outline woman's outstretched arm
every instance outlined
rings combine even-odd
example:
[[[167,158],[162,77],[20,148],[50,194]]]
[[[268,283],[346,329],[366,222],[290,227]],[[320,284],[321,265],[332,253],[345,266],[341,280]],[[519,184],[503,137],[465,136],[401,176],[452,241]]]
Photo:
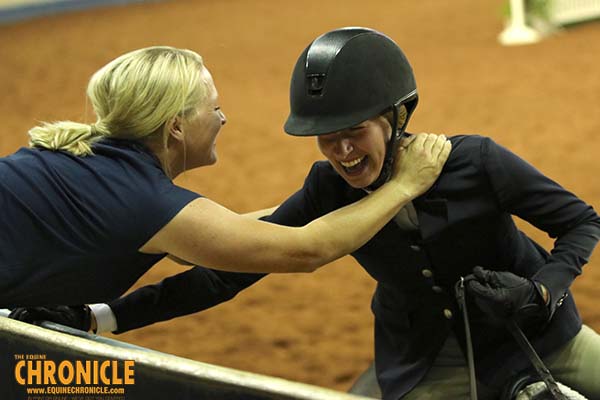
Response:
[[[369,240],[405,205],[426,191],[437,179],[450,152],[451,146],[444,136],[421,134],[410,139],[411,143],[400,150],[391,180],[360,201],[334,211],[302,227],[286,227],[255,220],[237,214],[206,198],[197,199],[186,206],[166,225],[139,250],[146,253],[167,253],[184,260],[211,268],[237,272],[310,272],[361,247]]]

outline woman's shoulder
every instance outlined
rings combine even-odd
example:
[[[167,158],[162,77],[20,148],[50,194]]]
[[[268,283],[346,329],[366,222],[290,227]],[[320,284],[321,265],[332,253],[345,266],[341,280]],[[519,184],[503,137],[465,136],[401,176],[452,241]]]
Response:
[[[489,144],[493,142],[491,138],[477,134],[459,134],[448,137],[452,144],[452,149],[446,165],[445,170],[449,169],[462,168],[468,165],[470,165],[476,168],[481,168],[482,156],[484,150]]]
[[[94,155],[82,158],[81,163],[95,169],[101,175],[97,178],[106,180],[109,185],[114,184],[124,190],[132,190],[141,195],[152,193],[168,192],[176,190],[186,190],[174,184],[171,179],[164,171],[159,159],[146,147],[140,143],[128,140],[104,139],[93,145]]]
[[[156,156],[152,152],[152,151],[141,143],[135,141],[105,138],[93,144],[92,148],[94,155],[105,157],[106,159],[125,160],[137,164],[146,164],[150,167],[161,168],[160,162]]]
[[[92,145],[93,154],[88,156],[75,156],[64,152],[56,153],[53,164],[56,168],[56,185],[62,185],[68,188],[67,192],[74,193],[86,203],[94,204],[94,209],[106,219],[112,215],[123,220],[131,220],[131,217],[149,220],[167,220],[191,201],[201,196],[177,185],[165,174],[159,161],[149,149],[141,144],[130,140],[104,139]]]
[[[484,143],[491,140],[489,137],[478,134],[459,134],[448,137],[452,144],[452,151],[469,152],[477,151],[482,145]]]

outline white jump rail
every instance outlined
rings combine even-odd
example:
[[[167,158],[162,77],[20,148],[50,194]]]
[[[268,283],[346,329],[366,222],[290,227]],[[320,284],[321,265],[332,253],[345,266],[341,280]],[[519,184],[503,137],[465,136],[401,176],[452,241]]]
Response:
[[[600,0],[554,0],[549,3],[548,15],[549,13],[549,20],[556,25],[566,25],[588,20],[593,19],[600,18]]]
[[[526,5],[526,0],[510,0],[510,16],[505,28],[498,36],[499,42],[504,45],[519,45],[536,43],[549,34],[558,31],[558,28],[563,26],[600,18],[600,0],[548,0],[544,14],[543,22],[536,29],[528,24],[528,11]]]

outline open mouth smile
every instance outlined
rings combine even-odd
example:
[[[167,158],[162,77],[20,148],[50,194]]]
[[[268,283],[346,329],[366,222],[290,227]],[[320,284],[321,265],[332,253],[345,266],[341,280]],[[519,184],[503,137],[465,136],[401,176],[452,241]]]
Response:
[[[343,168],[344,172],[349,175],[352,176],[358,175],[363,172],[368,163],[368,156],[367,155],[348,161],[339,161],[339,163]]]

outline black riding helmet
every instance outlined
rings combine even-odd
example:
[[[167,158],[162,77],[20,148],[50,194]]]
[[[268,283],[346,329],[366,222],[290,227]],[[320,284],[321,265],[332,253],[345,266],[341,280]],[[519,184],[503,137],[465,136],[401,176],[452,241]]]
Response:
[[[313,136],[331,133],[351,127],[371,118],[389,111],[393,111],[392,132],[396,132],[388,143],[383,167],[380,176],[371,186],[375,188],[381,185],[389,178],[397,145],[404,132],[405,128],[418,100],[416,85],[411,66],[402,51],[395,42],[385,35],[372,29],[357,27],[348,27],[327,32],[316,39],[303,51],[296,64],[291,78],[290,95],[290,114],[283,128],[288,134],[298,136]],[[407,118],[401,127],[397,127],[398,109],[403,104],[407,110]]]

